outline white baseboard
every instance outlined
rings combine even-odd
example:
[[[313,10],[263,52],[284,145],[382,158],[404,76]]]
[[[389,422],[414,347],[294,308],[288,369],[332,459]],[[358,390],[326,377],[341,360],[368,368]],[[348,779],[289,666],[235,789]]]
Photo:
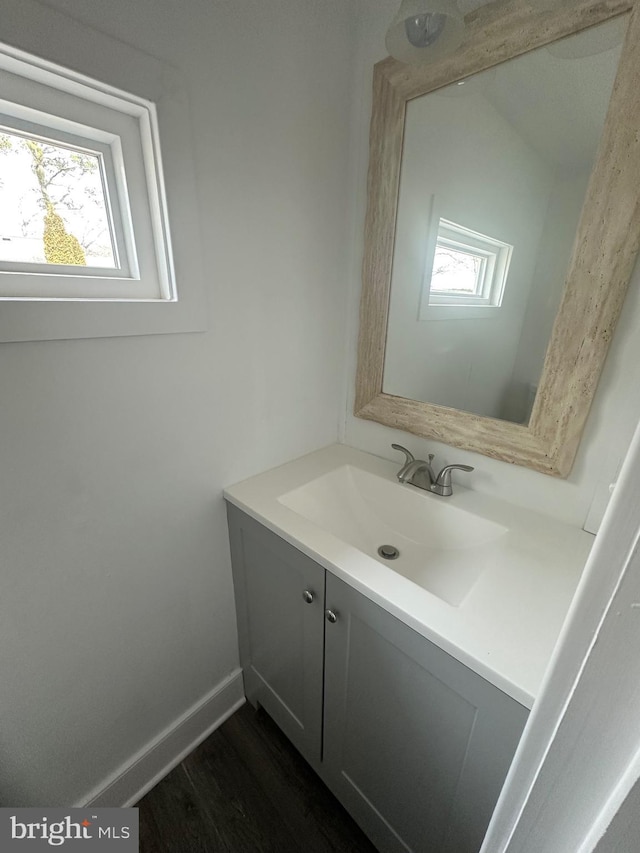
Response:
[[[79,806],[112,807],[125,807],[132,806],[176,766],[200,743],[245,702],[241,670],[237,669],[228,677],[129,760],[108,780],[88,796]]]

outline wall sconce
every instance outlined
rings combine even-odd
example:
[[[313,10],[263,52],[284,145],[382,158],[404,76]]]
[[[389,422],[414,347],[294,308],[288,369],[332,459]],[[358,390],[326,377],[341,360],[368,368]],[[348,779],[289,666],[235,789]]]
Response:
[[[464,18],[457,8],[454,0],[402,0],[399,11],[393,20],[386,34],[385,45],[390,55],[401,62],[412,64],[428,63],[454,51],[461,44],[464,33]]]

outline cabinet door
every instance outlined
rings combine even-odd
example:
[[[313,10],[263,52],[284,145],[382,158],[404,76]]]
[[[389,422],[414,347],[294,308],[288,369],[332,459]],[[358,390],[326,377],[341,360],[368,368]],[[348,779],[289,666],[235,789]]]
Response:
[[[382,852],[411,851],[415,853],[478,853],[481,843],[528,714],[526,709],[360,594],[327,573],[326,603],[337,614],[337,622],[325,626],[325,697],[323,778]]]
[[[241,663],[243,670],[245,693],[251,703],[263,707],[315,769],[320,761],[322,714],[322,682],[324,623],[324,570],[309,558],[229,504],[228,512]]]

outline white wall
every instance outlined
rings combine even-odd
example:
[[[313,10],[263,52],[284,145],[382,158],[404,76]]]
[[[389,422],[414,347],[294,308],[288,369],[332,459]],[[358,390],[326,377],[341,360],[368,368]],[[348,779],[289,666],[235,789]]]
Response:
[[[620,809],[616,814],[608,828],[594,849],[594,853],[637,853],[640,836],[640,780],[638,780],[629,793]]]
[[[0,801],[4,806],[81,803],[149,742],[221,683],[237,666],[234,606],[221,489],[228,484],[337,439],[343,366],[341,346],[344,310],[345,221],[349,116],[349,21],[342,0],[220,0],[118,0],[94,5],[79,0],[53,0],[49,4],[174,65],[182,72],[191,102],[207,290],[210,304],[209,331],[201,334],[10,344],[0,346],[0,583]],[[45,47],[66,24],[43,8],[31,21],[32,33]],[[69,64],[89,62],[81,37]],[[180,153],[165,147],[166,172]]]
[[[343,391],[347,401],[342,438],[346,443],[387,458],[398,458],[389,445],[394,442],[406,445],[423,459],[429,451],[436,452],[436,464],[459,462],[475,466],[474,474],[457,476],[458,482],[576,525],[582,525],[594,500],[598,506],[597,517],[601,517],[608,495],[608,488],[625,453],[640,415],[640,337],[636,331],[640,323],[640,268],[636,267],[627,298],[606,363],[576,461],[569,479],[562,481],[477,454],[456,449],[353,417],[353,406],[364,217],[366,206],[366,182],[372,70],[374,63],[385,57],[384,34],[389,22],[397,10],[395,0],[379,0],[375,3],[359,0],[356,60],[354,80],[351,151],[351,258],[348,326],[349,363]],[[464,11],[480,4],[474,0],[465,0],[459,4]]]
[[[533,278],[535,283],[531,289],[523,324],[518,353],[513,373],[514,383],[525,385],[529,383],[537,384],[543,367],[546,350],[562,295],[562,287],[568,266],[581,210],[584,202],[589,173],[565,177],[565,170],[558,168],[554,177],[554,182],[540,245],[544,247],[544,251],[539,252]]]

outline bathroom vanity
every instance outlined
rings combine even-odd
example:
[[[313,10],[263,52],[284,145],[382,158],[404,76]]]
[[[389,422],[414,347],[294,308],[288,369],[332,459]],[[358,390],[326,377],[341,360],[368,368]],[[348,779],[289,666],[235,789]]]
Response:
[[[453,497],[443,498],[397,483],[394,463],[336,444],[226,490],[241,657],[247,699],[268,712],[381,850],[477,853],[593,539],[590,535],[457,486]],[[377,552],[382,544],[399,550],[397,559],[387,560]]]

